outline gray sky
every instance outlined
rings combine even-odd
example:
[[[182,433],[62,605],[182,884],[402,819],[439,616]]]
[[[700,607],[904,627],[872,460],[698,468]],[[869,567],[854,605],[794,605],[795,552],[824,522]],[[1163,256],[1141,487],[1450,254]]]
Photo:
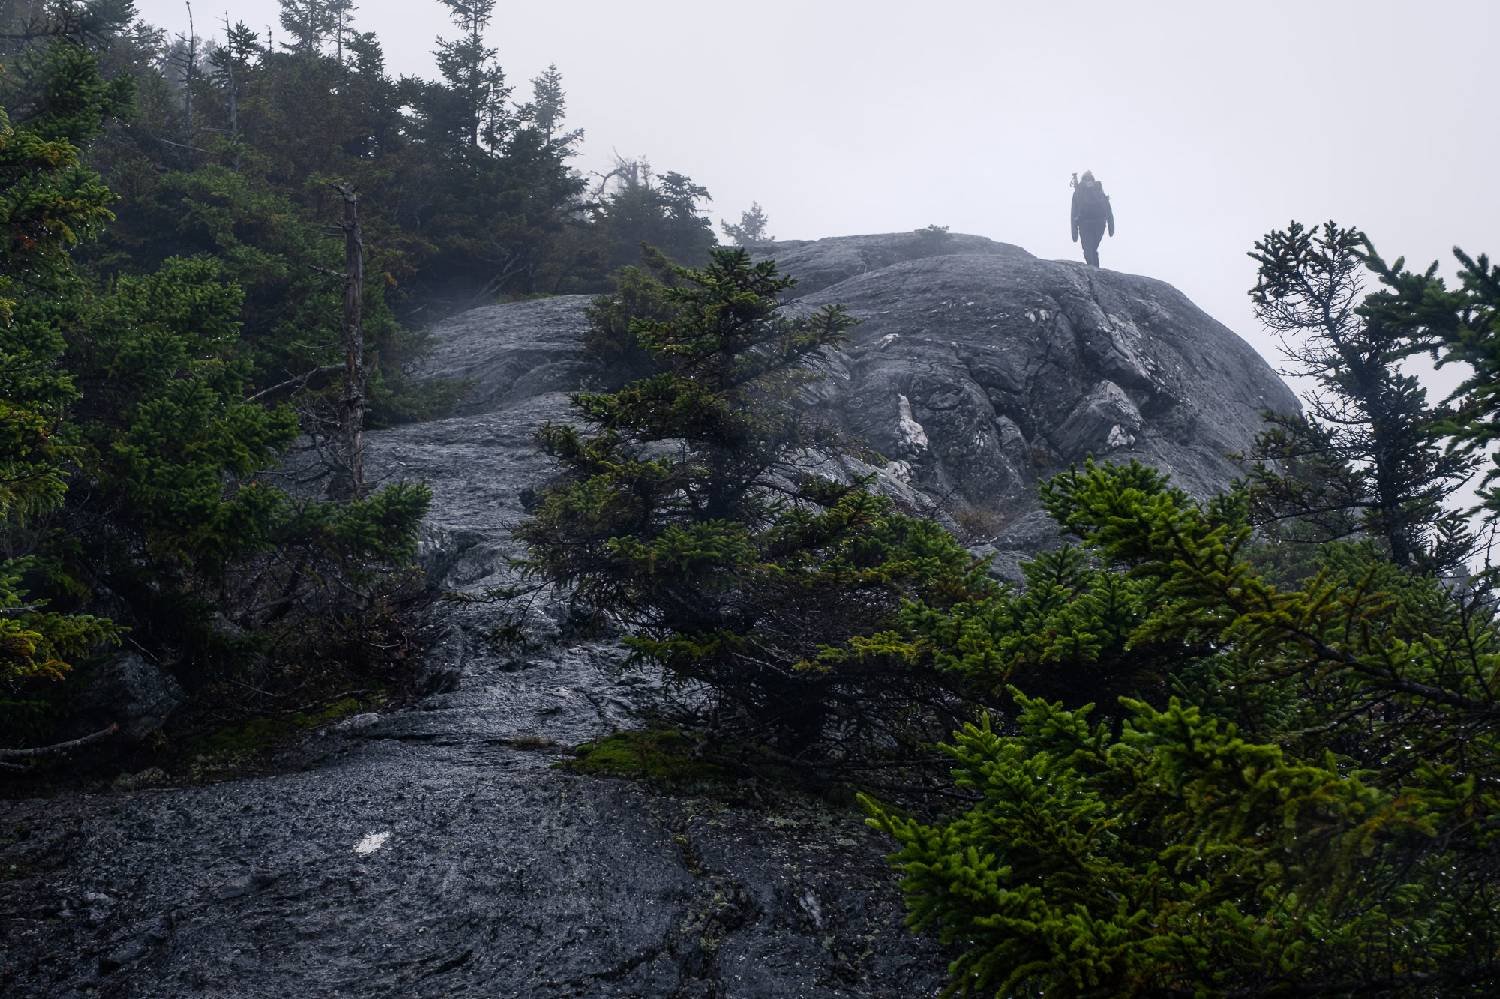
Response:
[[[1049,3],[1008,0],[762,0],[741,6],[692,0],[574,0],[499,4],[490,38],[521,99],[530,78],[552,61],[564,73],[571,125],[587,130],[580,168],[601,170],[615,153],[647,156],[658,170],[678,170],[711,190],[715,222],[760,201],[779,238],[811,238],[942,225],[1020,245],[1041,257],[1079,257],[1068,231],[1069,174],[1092,168],[1113,198],[1119,229],[1100,249],[1104,265],[1169,281],[1276,361],[1274,347],[1255,324],[1246,296],[1255,268],[1245,256],[1256,237],[1294,218],[1362,226],[1387,257],[1448,264],[1452,245],[1500,255],[1500,196],[1494,187],[1500,132],[1495,126],[1493,56],[1500,34],[1500,3],[1495,0],[1128,0]],[[435,35],[452,33],[436,0],[364,0],[357,25],[382,37],[392,72],[431,75]],[[221,33],[221,9],[258,29],[276,24],[277,0],[202,0],[194,7],[200,34]],[[137,0],[145,19],[178,32],[187,26],[182,0]]]

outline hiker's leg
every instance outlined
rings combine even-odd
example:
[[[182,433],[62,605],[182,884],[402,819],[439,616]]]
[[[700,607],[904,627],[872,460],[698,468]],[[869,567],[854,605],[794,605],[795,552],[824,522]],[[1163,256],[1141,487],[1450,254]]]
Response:
[[[1080,234],[1086,262],[1093,267],[1099,267],[1098,249],[1104,233],[1105,223],[1101,221],[1086,221],[1080,224]]]

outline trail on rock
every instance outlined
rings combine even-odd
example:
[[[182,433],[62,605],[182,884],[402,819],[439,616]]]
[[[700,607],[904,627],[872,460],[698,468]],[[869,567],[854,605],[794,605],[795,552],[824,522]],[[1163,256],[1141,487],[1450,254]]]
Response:
[[[293,771],[205,785],[0,802],[0,993],[9,996],[271,997],[294,996],[922,996],[936,992],[944,962],[931,943],[908,935],[882,842],[855,815],[808,803],[743,808],[555,770],[569,746],[627,724],[656,677],[623,670],[616,645],[562,640],[560,607],[539,601],[528,622],[543,644],[525,656],[492,648],[495,607],[455,600],[444,604],[445,636],[428,658],[436,692],[403,711],[352,718],[308,740]],[[1173,471],[1194,492],[1213,491],[1235,472],[1227,453],[1247,446],[1263,409],[1293,409],[1297,402],[1249,347],[1162,282],[1033,258],[1018,248],[962,235],[933,240],[898,234],[780,245],[771,252],[804,281],[796,308],[844,301],[863,322],[848,349],[828,359],[811,401],[894,461],[881,469],[882,485],[919,508],[977,518],[1002,571],[1056,536],[1032,495],[1036,480],[1088,455],[1142,459]],[[435,492],[421,554],[437,585],[472,598],[513,582],[521,495],[549,474],[532,438],[543,422],[567,418],[567,395],[592,373],[579,348],[587,298],[563,297],[475,310],[440,326],[428,374],[469,380],[457,417],[369,434],[368,478],[426,480]]]
[[[793,806],[770,813],[559,772],[552,767],[573,744],[626,724],[647,677],[618,671],[619,650],[607,644],[552,645],[520,660],[490,649],[493,606],[453,604],[448,638],[434,651],[434,668],[454,671],[457,687],[387,716],[358,716],[312,740],[300,771],[210,785],[0,803],[0,993],[9,996],[271,997],[300,996],[911,996],[931,993],[941,962],[906,934],[883,849],[855,815]],[[546,474],[530,438],[544,420],[565,415],[566,396],[548,394],[484,413],[370,435],[372,474],[424,479],[435,492],[424,557],[455,591],[475,595],[512,581],[510,528],[522,517],[518,494]]]

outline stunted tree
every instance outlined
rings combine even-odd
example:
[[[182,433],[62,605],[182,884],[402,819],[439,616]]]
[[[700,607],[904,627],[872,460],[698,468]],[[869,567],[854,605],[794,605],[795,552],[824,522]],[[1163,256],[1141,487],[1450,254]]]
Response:
[[[832,652],[889,624],[907,596],[919,594],[936,601],[978,585],[973,561],[940,526],[898,513],[887,500],[804,469],[808,449],[830,440],[789,402],[812,357],[842,340],[853,321],[837,306],[799,317],[780,312],[780,296],[792,283],[769,261],[753,263],[743,249],[717,249],[703,270],[677,269],[670,287],[636,271],[628,297],[601,302],[591,315],[603,339],[613,339],[622,321],[654,362],[654,372],[613,392],[576,395],[579,422],[546,427],[540,440],[567,470],[564,479],[545,493],[533,519],[518,530],[531,552],[531,568],[545,580],[570,588],[579,606],[624,628],[635,654],[660,664],[678,681],[707,684],[723,728],[798,753],[896,742],[933,688],[935,675],[878,657],[836,656]]]
[[[752,202],[750,208],[743,212],[738,223],[721,222],[721,227],[726,237],[737,246],[752,250],[775,241],[775,237],[768,234],[768,218],[758,202]]]
[[[692,267],[702,263],[716,243],[710,221],[703,213],[702,204],[712,200],[707,189],[681,173],[673,172],[657,175],[645,159],[618,159],[613,170],[603,178],[600,194],[593,206],[596,224],[605,244],[607,270],[613,270],[639,261],[642,243],[656,248],[676,263]]]
[[[1294,524],[1314,542],[1358,533],[1380,539],[1401,568],[1440,572],[1461,562],[1469,543],[1460,517],[1445,510],[1445,501],[1468,480],[1473,462],[1446,449],[1439,439],[1441,426],[1454,415],[1447,407],[1430,405],[1420,380],[1400,367],[1411,351],[1410,340],[1379,311],[1368,307],[1364,276],[1375,252],[1362,232],[1328,223],[1312,230],[1296,222],[1259,240],[1250,256],[1261,265],[1252,298],[1259,319],[1279,337],[1293,374],[1312,380],[1305,416],[1273,416],[1254,453],[1260,461],[1252,473],[1252,492],[1258,517],[1268,524]]]

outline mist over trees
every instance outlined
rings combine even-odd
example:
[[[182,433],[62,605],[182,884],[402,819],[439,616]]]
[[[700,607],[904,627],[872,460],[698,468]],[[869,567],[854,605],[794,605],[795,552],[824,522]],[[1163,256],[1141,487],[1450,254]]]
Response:
[[[392,484],[367,496],[329,484],[346,502],[324,506],[270,484],[264,473],[303,452],[357,487],[359,428],[432,413],[451,393],[407,381],[403,370],[422,348],[418,327],[454,310],[506,296],[606,288],[613,269],[638,260],[643,240],[682,262],[702,263],[714,239],[700,211],[708,192],[687,178],[632,161],[593,184],[570,164],[582,131],[568,126],[563,74],[553,65],[517,91],[485,37],[496,15],[493,0],[439,2],[450,28],[435,39],[437,78],[392,77],[353,0],[283,0],[276,32],[186,9],[181,31],[144,25],[124,0],[18,0],[0,10],[0,122],[8,235],[0,277],[5,441],[0,496],[7,556],[0,566],[0,708],[19,734],[48,732],[48,682],[120,640],[167,662],[190,689],[212,684],[227,649],[252,635],[271,671],[279,636],[331,599],[354,602],[339,629],[403,627],[360,615],[389,610],[427,495],[420,485]],[[357,198],[361,254],[346,259],[344,211]],[[358,354],[359,385],[340,385],[346,359]],[[351,292],[345,272],[363,267]],[[360,410],[351,427],[350,391]]]
[[[125,648],[169,673],[216,720],[355,689],[400,689],[433,599],[414,560],[431,493],[419,482],[362,482],[362,430],[442,414],[455,387],[410,377],[431,320],[474,305],[563,292],[596,293],[583,346],[602,374],[536,442],[557,464],[518,529],[534,582],[563,593],[565,627],[615,637],[667,687],[693,687],[658,751],[690,754],[688,770],[775,779],[863,811],[889,837],[912,925],[947,946],[952,993],[993,995],[1439,995],[1500,989],[1500,637],[1493,565],[1479,556],[1500,515],[1500,267],[1460,252],[1457,283],[1383,259],[1357,229],[1293,224],[1258,241],[1254,307],[1316,386],[1303,416],[1274,418],[1224,493],[1197,499],[1145,465],[1086,462],[1043,483],[1042,504],[1069,542],[1026,563],[1021,583],[1003,583],[947,529],[876,492],[869,448],[843,438],[799,395],[855,325],[838,305],[800,315],[783,300],[795,277],[752,255],[773,241],[758,203],[721,229],[737,248],[717,247],[703,184],[637,157],[591,179],[573,165],[582,132],[568,118],[564,74],[554,65],[523,85],[508,76],[487,32],[503,14],[493,0],[437,0],[436,78],[392,77],[353,0],[284,0],[275,35],[236,22],[173,33],[138,23],[123,0],[19,0],[0,9],[0,719],[0,769],[65,733],[67,681]],[[1435,402],[1402,365],[1416,355],[1468,367],[1459,389]],[[935,225],[914,236],[927,249],[957,241]],[[1476,510],[1454,506],[1482,469]]]

